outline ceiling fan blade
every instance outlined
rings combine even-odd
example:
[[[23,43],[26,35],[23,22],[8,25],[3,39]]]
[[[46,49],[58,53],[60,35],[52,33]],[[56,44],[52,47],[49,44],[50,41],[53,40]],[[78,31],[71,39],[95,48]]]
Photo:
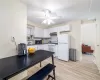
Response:
[[[49,20],[45,19],[42,23],[43,24],[48,24],[48,25],[56,23],[52,20]]]
[[[47,20],[45,20],[41,23],[44,24],[48,23],[47,22]]]
[[[50,21],[48,21],[48,25],[53,24],[54,24],[54,21],[52,20]]]
[[[50,17],[50,19],[60,19],[62,17]]]

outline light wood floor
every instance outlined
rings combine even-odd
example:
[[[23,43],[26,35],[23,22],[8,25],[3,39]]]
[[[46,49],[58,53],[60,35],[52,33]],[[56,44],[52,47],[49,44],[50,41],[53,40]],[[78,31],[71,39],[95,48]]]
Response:
[[[91,55],[83,55],[83,59],[80,63],[80,61],[76,62],[71,62],[73,61],[66,62],[56,59],[55,58],[56,72],[56,80],[100,80],[100,75],[96,66],[93,62],[93,56]],[[47,63],[51,61],[51,59],[49,59],[44,62]]]
[[[55,58],[56,72],[56,80],[100,80],[100,75],[96,66],[93,62],[93,56],[91,55],[83,55],[83,60],[82,61],[72,62],[73,61],[66,62],[59,60]],[[46,64],[51,62],[51,58],[50,58],[46,60],[42,63],[42,65],[46,65]]]

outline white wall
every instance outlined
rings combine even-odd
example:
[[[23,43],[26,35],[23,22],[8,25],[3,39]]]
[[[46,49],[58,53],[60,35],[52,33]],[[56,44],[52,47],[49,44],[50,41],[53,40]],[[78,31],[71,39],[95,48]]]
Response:
[[[81,21],[72,21],[68,23],[71,27],[71,32],[69,33],[71,37],[71,48],[72,48],[76,49],[77,59],[78,60],[82,60],[82,56],[81,47]]]
[[[86,24],[82,24],[81,27],[81,42],[92,47],[93,50],[95,50],[95,46],[96,38],[96,23],[90,23]]]
[[[27,43],[26,42],[27,26],[26,27],[27,23],[27,9],[25,5],[20,2],[20,0],[0,0],[0,58],[2,58],[15,55],[17,54],[15,48],[15,46],[13,42],[11,42],[11,36],[14,36],[16,40],[17,44],[23,42]]]

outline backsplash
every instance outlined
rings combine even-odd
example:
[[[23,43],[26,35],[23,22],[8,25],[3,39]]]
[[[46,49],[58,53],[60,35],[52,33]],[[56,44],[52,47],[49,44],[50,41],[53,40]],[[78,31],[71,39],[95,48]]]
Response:
[[[43,39],[43,43],[49,43],[50,41],[50,39]]]
[[[58,42],[58,37],[56,36],[51,36],[51,37],[50,41],[53,42]]]

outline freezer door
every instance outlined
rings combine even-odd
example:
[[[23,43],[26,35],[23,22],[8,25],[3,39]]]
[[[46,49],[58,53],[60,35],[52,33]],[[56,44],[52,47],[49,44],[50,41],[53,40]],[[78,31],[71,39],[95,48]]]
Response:
[[[69,59],[69,51],[68,44],[59,44],[58,47],[58,59],[65,60],[63,61],[68,61]]]
[[[69,38],[68,34],[61,34],[59,35],[58,36],[58,43],[68,43],[69,42]]]

